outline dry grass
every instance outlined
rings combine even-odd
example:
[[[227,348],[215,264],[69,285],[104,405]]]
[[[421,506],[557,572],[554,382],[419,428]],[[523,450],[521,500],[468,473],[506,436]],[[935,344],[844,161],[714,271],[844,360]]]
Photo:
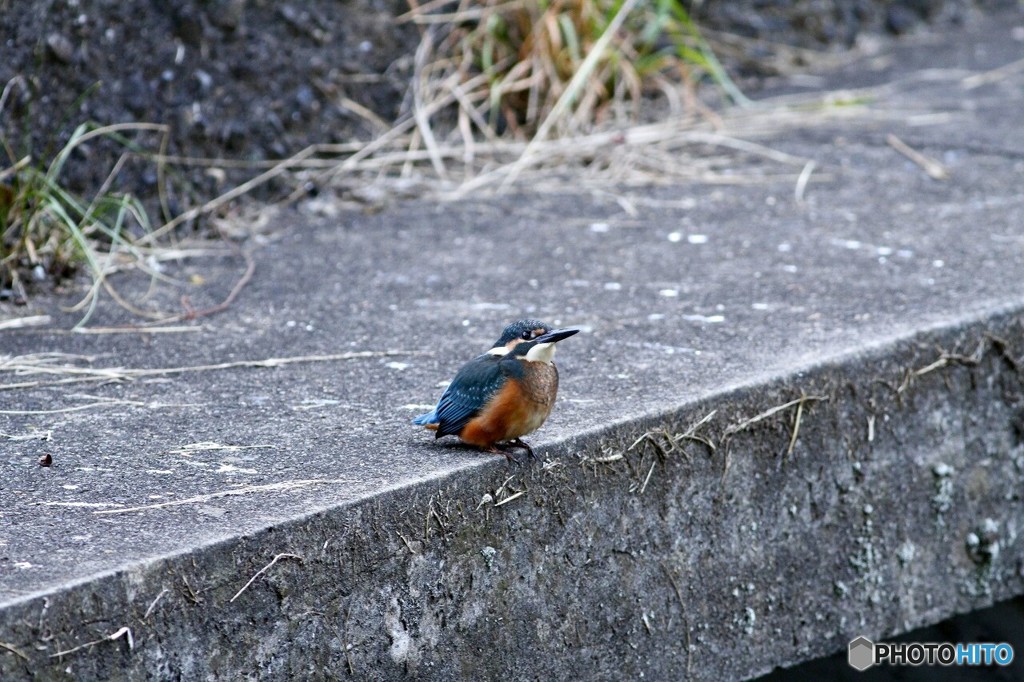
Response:
[[[422,149],[414,116],[399,122],[390,132],[366,144],[322,145],[290,164],[297,188],[286,201],[301,199],[308,184],[343,187],[349,197],[360,203],[377,203],[387,197],[420,196],[444,201],[515,188],[539,192],[577,192],[580,186],[605,189],[694,183],[731,185],[773,182],[782,179],[792,182],[799,198],[809,182],[825,180],[828,173],[811,174],[813,160],[781,152],[757,141],[786,131],[843,120],[889,117],[893,113],[871,110],[864,95],[836,94],[832,98],[810,97],[741,110],[733,109],[711,118],[698,113],[675,116],[659,122],[615,126],[567,137],[522,141],[511,139],[480,140],[463,138],[458,131],[434,135],[431,149]]]
[[[353,351],[339,354],[315,355],[235,361],[206,365],[154,368],[95,367],[91,366],[98,358],[93,356],[79,356],[61,353],[45,353],[17,356],[0,355],[0,376],[9,375],[20,377],[41,375],[54,378],[44,379],[32,379],[0,384],[0,391],[82,383],[106,384],[126,382],[145,377],[165,376],[243,368],[274,368],[294,364],[303,364],[323,362],[342,362],[360,359],[399,356],[422,355],[420,351],[387,350],[383,351]],[[97,401],[105,400],[88,396]],[[72,409],[87,409],[85,406]]]
[[[574,135],[612,120],[620,123],[638,120],[644,98],[655,92],[663,93],[676,103],[683,101],[696,108],[695,84],[704,74],[713,74],[721,86],[742,100],[681,4],[675,0],[640,2],[636,0],[555,0],[536,2],[517,0],[461,0],[452,12],[434,13],[437,1],[421,5],[411,0],[412,10],[398,20],[415,22],[421,29],[422,40],[416,55],[414,94],[417,106],[454,94],[454,118],[463,135],[493,140],[505,135],[521,140]],[[424,144],[429,147],[431,131],[419,125]]]
[[[20,299],[25,299],[24,273],[36,280],[59,277],[82,263],[96,283],[79,305],[88,317],[95,304],[97,292],[104,283],[106,274],[122,266],[126,257],[138,267],[158,277],[148,253],[135,245],[135,239],[152,229],[150,217],[138,199],[115,189],[116,180],[138,148],[129,136],[157,134],[162,150],[166,146],[169,133],[167,126],[145,123],[102,126],[83,124],[75,129],[67,143],[49,160],[16,154],[6,138],[0,137],[0,146],[12,164],[0,172],[0,287],[11,287]],[[96,192],[87,198],[70,191],[63,183],[62,174],[75,151],[99,137],[121,147],[121,154]]]

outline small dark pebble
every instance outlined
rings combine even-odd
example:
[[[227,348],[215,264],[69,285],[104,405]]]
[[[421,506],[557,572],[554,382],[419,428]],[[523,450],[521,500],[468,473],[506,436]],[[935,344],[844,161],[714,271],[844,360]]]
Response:
[[[39,457],[38,464],[43,467],[49,467],[52,465],[53,461],[51,454],[47,453]]]
[[[905,33],[911,29],[919,20],[918,15],[911,10],[900,5],[893,5],[888,8],[886,15],[886,28],[890,33],[898,35]]]

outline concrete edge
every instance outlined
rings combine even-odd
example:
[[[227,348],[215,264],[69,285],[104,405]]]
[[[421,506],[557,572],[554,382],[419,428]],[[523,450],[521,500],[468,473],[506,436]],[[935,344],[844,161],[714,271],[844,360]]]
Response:
[[[3,605],[0,678],[60,677],[66,669],[88,677],[242,675],[378,676],[383,679],[507,673],[552,674],[585,670],[596,676],[654,671],[697,679],[740,678],[840,649],[856,634],[888,636],[1024,592],[1024,580],[1014,562],[1024,560],[1024,542],[1013,529],[1024,526],[1024,503],[993,491],[1024,464],[1021,406],[1011,395],[1020,387],[1024,304],[1014,303],[882,341],[869,347],[734,385],[673,409],[581,433],[541,448],[544,465],[514,470],[494,460],[307,515],[245,536],[220,540],[186,553],[162,557]],[[677,448],[654,438],[630,449],[644,433],[666,430],[677,437],[713,410],[716,416]],[[983,486],[970,474],[977,447],[996,459],[1002,473]],[[941,412],[964,417],[960,436],[918,417]],[[770,411],[787,403],[802,411],[800,438],[792,438],[794,409]],[[966,433],[969,414],[985,416]],[[753,636],[765,627],[782,637]],[[945,362],[937,348],[956,349]],[[768,522],[780,524],[760,542]],[[835,490],[817,489],[831,479]]]

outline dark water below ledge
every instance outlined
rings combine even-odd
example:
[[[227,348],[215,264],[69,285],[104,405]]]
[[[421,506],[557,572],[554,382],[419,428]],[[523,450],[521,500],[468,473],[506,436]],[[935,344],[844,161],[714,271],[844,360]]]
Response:
[[[818,682],[822,680],[861,682],[1024,682],[1024,595],[983,609],[954,617],[935,625],[915,630],[884,642],[936,642],[965,643],[978,642],[1009,643],[1014,649],[1014,659],[1009,666],[918,666],[876,666],[860,673],[848,665],[846,650],[790,668],[776,670],[755,680],[755,682]]]

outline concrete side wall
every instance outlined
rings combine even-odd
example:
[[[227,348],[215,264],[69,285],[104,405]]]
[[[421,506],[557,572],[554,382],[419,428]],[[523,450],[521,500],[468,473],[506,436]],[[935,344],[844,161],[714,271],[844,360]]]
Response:
[[[1024,353],[1024,329],[1017,313],[960,328],[942,330],[756,386],[728,392],[645,424],[629,424],[570,442],[530,467],[489,466],[444,482],[395,490],[351,507],[312,514],[301,521],[25,602],[5,614],[4,645],[19,652],[0,655],[0,679],[78,679],[258,677],[398,679],[412,673],[424,679],[533,679],[582,675],[594,679],[736,679],[841,649],[855,636],[883,637],[1024,592],[1024,499],[1024,382],[1017,359]]]

